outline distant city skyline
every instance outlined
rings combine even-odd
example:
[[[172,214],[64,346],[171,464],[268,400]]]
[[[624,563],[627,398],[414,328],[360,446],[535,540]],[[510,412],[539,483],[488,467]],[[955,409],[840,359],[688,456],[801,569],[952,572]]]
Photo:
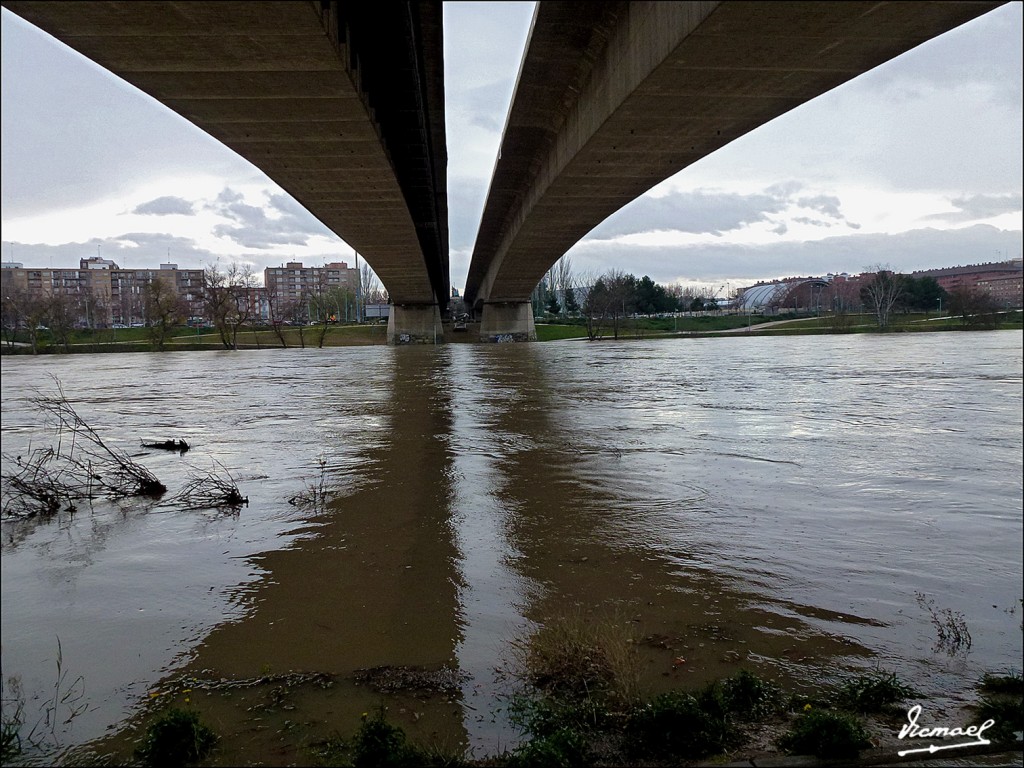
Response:
[[[670,178],[599,225],[568,253],[578,274],[597,274],[613,267],[666,284],[719,288],[790,276],[863,271],[879,263],[903,272],[1020,258],[1022,222],[1022,3],[1010,3],[790,112]],[[2,14],[2,174],[3,260],[44,268],[75,268],[81,258],[100,255],[130,269],[169,261],[185,269],[236,262],[257,271],[295,260],[311,265],[354,260],[354,252],[258,170],[177,115],[3,9]],[[452,286],[461,292],[533,10],[533,3],[451,3],[444,6]]]

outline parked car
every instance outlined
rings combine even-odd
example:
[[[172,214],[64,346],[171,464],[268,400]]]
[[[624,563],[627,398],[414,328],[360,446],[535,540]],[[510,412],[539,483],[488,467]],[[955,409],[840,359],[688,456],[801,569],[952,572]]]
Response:
[[[110,326],[114,329],[126,329],[129,327],[125,324],[121,323],[115,323]]]

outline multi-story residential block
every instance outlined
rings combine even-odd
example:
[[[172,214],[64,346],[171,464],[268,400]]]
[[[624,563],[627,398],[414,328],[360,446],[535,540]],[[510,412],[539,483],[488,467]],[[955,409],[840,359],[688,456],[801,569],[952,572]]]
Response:
[[[348,266],[347,262],[333,262],[321,267],[304,267],[301,262],[289,262],[278,267],[269,267],[264,270],[264,282],[269,303],[275,320],[299,316],[315,321],[319,320],[318,306],[324,298],[330,301],[330,315],[339,319],[355,319],[356,299],[359,288],[359,270]]]
[[[79,269],[46,269],[26,268],[20,263],[4,263],[0,273],[5,299],[20,295],[51,300],[58,296],[64,299],[67,310],[76,318],[75,323],[82,326],[100,328],[122,325],[146,324],[145,287],[155,280],[164,280],[186,301],[190,317],[201,317],[203,313],[204,270],[179,270],[174,263],[161,264],[159,269],[123,269],[110,260],[93,257],[80,260]]]
[[[1022,266],[1024,262],[1020,258],[1006,262],[988,263],[914,272],[913,277],[933,277],[943,289],[949,292],[962,288],[978,288],[988,291],[999,305],[1014,308],[1021,308],[1024,304],[1024,284]]]

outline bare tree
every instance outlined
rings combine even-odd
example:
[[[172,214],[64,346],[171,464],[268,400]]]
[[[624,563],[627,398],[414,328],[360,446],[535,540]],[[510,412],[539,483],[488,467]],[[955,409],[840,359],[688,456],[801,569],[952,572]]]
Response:
[[[949,292],[948,307],[951,315],[960,315],[963,326],[975,328],[996,328],[999,324],[999,311],[998,304],[989,292],[975,286],[961,286]]]
[[[8,346],[14,346],[19,329],[27,327],[30,300],[31,298],[27,290],[19,287],[9,286],[4,286],[2,301],[2,325],[4,338]]]
[[[203,296],[205,308],[215,327],[226,349],[237,349],[237,338],[240,328],[251,319],[252,312],[251,291],[256,285],[256,280],[249,266],[240,267],[237,263],[232,263],[226,272],[221,272],[216,264],[207,267],[204,274]]]
[[[156,277],[145,285],[144,294],[146,316],[149,320],[149,335],[155,349],[162,350],[172,328],[182,323],[188,313],[188,306],[178,293],[174,285],[162,277]]]
[[[873,277],[861,287],[861,295],[865,302],[875,314],[878,326],[882,331],[888,328],[892,312],[904,291],[904,280],[902,275],[892,272],[888,265],[878,265],[868,269],[868,273],[873,273]]]
[[[268,286],[266,295],[268,307],[270,325],[282,348],[288,348],[287,339],[284,332],[284,323],[289,314],[287,310],[287,301],[281,295],[278,283],[273,283]]]
[[[77,316],[75,303],[71,297],[59,292],[49,295],[47,302],[47,320],[52,337],[65,353],[70,351],[70,338]]]

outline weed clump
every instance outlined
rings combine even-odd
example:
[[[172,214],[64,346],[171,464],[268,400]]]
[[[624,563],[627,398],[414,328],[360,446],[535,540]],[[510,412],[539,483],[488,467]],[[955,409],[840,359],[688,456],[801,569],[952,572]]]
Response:
[[[354,768],[401,768],[422,764],[417,758],[417,750],[408,744],[405,732],[400,727],[387,722],[382,708],[373,718],[364,716],[362,724],[352,740],[353,764]]]
[[[791,729],[779,741],[779,746],[789,754],[813,754],[822,759],[839,758],[856,758],[860,751],[872,746],[865,729],[858,719],[851,715],[840,713],[811,710],[799,716]]]
[[[1024,680],[1020,674],[1013,673],[999,676],[986,674],[979,687],[983,694],[972,721],[972,725],[980,725],[990,720],[994,721],[993,725],[985,731],[985,736],[998,743],[1005,744],[1019,743],[1017,734],[1024,732]]]
[[[773,682],[763,680],[747,670],[741,670],[737,675],[722,682],[722,690],[725,702],[729,712],[743,720],[753,721],[760,720],[780,712],[785,706],[785,696],[781,688]]]
[[[982,692],[992,694],[1024,695],[1024,677],[1019,673],[1011,673],[1004,675],[992,675],[986,673],[983,677],[979,687]]]
[[[218,739],[217,735],[207,726],[201,722],[198,713],[174,707],[170,709],[148,726],[141,744],[136,749],[136,756],[147,766],[154,768],[169,768],[192,764],[201,760],[212,750]]]
[[[914,688],[899,681],[895,673],[888,674],[877,669],[873,674],[859,676],[844,683],[838,692],[837,701],[841,708],[861,713],[882,713],[889,710],[896,704],[919,694]]]
[[[742,743],[739,734],[729,717],[728,706],[720,684],[713,683],[695,695],[678,691],[662,694],[632,712],[626,724],[623,741],[626,753],[636,757],[657,758],[702,758],[725,751]]]
[[[545,626],[517,646],[519,676],[544,695],[567,699],[601,698],[615,705],[629,705],[638,699],[641,661],[622,622],[589,620],[581,616],[564,618]]]

